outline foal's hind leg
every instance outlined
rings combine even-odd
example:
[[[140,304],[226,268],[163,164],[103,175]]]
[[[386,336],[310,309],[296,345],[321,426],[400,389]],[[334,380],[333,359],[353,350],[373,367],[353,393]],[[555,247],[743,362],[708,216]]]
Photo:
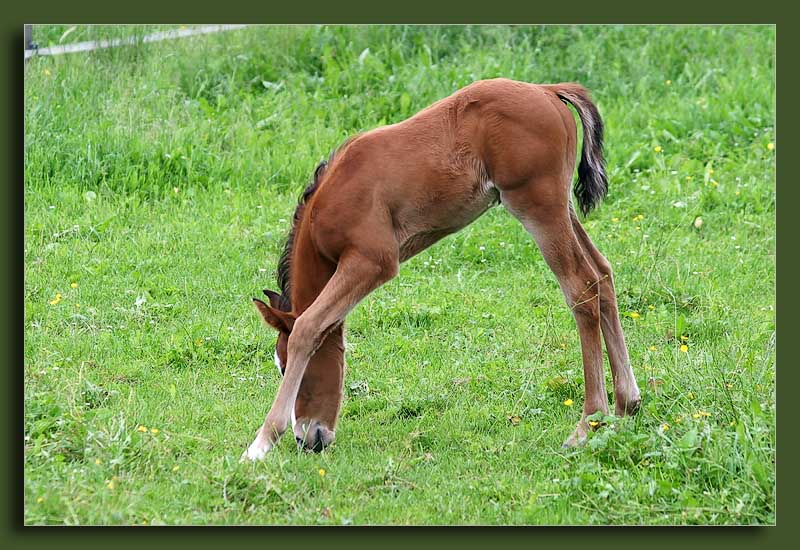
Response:
[[[517,217],[534,238],[546,261],[557,278],[568,305],[571,309],[578,328],[581,342],[585,387],[585,397],[582,417],[573,433],[565,442],[564,446],[573,446],[582,442],[590,429],[585,418],[598,411],[608,414],[608,399],[605,388],[600,323],[600,309],[598,286],[601,277],[583,249],[573,229],[569,214],[566,187],[560,182],[537,181],[536,183],[501,192],[501,201],[511,213]],[[561,187],[565,187],[565,192],[561,193]]]
[[[312,356],[327,335],[341,323],[352,308],[373,290],[394,276],[398,269],[397,253],[384,251],[368,254],[351,250],[341,258],[334,274],[312,305],[297,318],[288,341],[287,364],[280,387],[270,410],[254,441],[245,452],[241,459],[260,460],[270,451],[288,426],[304,373]]]
[[[575,212],[571,209],[570,214],[573,229],[586,253],[590,256],[601,279],[599,286],[600,299],[601,328],[605,342],[613,377],[616,415],[634,414],[638,409],[641,399],[639,389],[631,365],[619,317],[611,266],[607,260],[595,246],[580,223]]]

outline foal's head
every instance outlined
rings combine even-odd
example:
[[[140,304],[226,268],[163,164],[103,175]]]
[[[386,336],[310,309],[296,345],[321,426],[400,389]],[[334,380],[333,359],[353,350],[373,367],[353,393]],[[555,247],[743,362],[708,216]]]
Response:
[[[292,418],[293,431],[299,446],[319,452],[333,441],[335,425],[343,395],[344,361],[344,339],[342,326],[338,326],[329,332],[311,358],[305,371],[294,407]],[[302,193],[294,214],[291,227],[277,269],[279,292],[264,290],[269,303],[254,299],[255,305],[265,322],[278,331],[274,362],[283,376],[286,369],[290,337],[298,311],[292,306],[303,306],[297,303],[292,304],[293,297],[292,286],[297,286],[306,290],[310,287],[323,287],[318,284],[310,283],[309,277],[313,277],[311,270],[301,270],[292,282],[292,267],[301,253],[309,250],[297,236],[308,202],[319,186],[329,163],[334,160],[335,150],[327,161],[321,162],[314,171],[313,178]]]
[[[333,442],[335,435],[334,430],[342,398],[344,367],[344,347],[342,329],[338,328],[329,334],[321,346],[312,357],[305,372],[295,404],[292,419],[292,425],[296,440],[299,447],[318,452]],[[289,302],[285,297],[269,290],[264,290],[265,295],[269,298],[269,304],[254,298],[254,304],[266,323],[278,331],[275,353],[275,363],[283,377],[286,368],[289,338],[295,321]]]

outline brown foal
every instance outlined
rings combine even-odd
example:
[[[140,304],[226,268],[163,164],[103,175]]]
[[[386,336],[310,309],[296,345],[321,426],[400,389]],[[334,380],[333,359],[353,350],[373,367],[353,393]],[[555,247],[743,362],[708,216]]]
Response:
[[[640,393],[631,366],[619,318],[610,265],[584,231],[573,208],[569,192],[577,153],[577,127],[566,102],[575,107],[583,126],[583,143],[575,192],[580,210],[586,215],[606,194],[607,186],[602,149],[603,123],[586,90],[577,84],[537,85],[504,79],[478,81],[437,102],[407,120],[361,134],[347,141],[317,170],[296,211],[290,236],[278,270],[281,293],[266,291],[269,304],[253,299],[265,322],[279,331],[275,357],[283,378],[269,414],[242,459],[261,460],[291,423],[299,445],[318,451],[332,442],[342,396],[344,369],[344,318],[364,297],[397,274],[400,263],[475,220],[498,200],[519,220],[533,238],[557,279],[579,329],[585,382],[585,398],[582,417],[564,445],[573,446],[583,442],[590,428],[585,418],[598,411],[608,412],[601,339],[603,335],[611,367],[617,415],[634,414],[640,402]]]

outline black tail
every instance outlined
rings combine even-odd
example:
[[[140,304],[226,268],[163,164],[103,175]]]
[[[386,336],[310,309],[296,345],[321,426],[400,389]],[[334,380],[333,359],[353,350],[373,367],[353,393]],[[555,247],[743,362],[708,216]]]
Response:
[[[588,91],[580,85],[568,83],[555,85],[548,87],[563,101],[572,105],[577,112],[583,127],[583,143],[580,162],[578,168],[578,178],[574,188],[574,192],[579,204],[581,212],[586,215],[607,195],[608,184],[603,153],[603,137],[604,129],[603,122],[597,109],[590,99]]]

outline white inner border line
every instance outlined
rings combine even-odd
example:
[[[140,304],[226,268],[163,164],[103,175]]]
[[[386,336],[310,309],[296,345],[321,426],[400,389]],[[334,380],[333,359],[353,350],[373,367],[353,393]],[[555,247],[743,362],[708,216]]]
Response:
[[[82,42],[24,51],[24,59],[39,55],[57,55],[89,51],[111,47],[135,45],[140,42],[147,43],[219,32],[242,29],[248,26],[244,24],[238,25],[229,25],[208,25],[199,27],[158,32],[144,36],[140,40],[136,37],[120,38],[107,40]]]

